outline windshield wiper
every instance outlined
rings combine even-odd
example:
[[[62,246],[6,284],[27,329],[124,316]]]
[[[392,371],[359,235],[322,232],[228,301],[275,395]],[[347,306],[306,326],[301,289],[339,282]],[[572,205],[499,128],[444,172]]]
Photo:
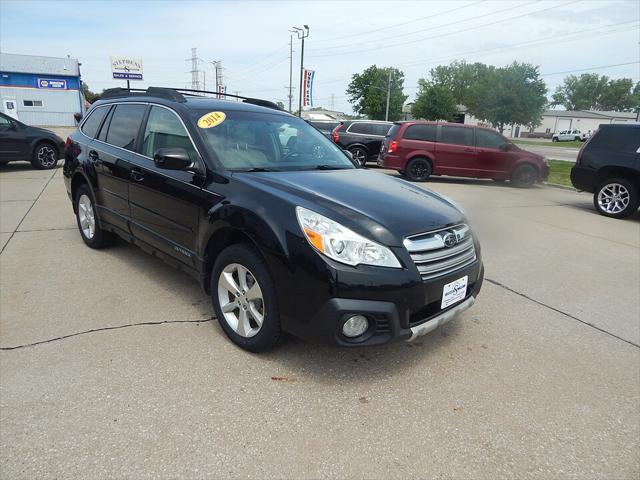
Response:
[[[252,168],[240,169],[235,169],[232,171],[239,172],[271,172],[275,171],[274,169],[263,167],[250,167]]]
[[[322,165],[318,165],[312,168],[315,170],[335,170],[350,169],[350,167],[346,166],[328,165],[324,164]]]

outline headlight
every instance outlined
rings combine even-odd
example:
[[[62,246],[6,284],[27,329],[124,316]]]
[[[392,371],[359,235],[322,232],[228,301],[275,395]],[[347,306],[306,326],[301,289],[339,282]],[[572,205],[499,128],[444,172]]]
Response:
[[[367,239],[334,221],[326,217],[305,208],[297,206],[296,211],[297,219],[304,234],[311,245],[321,253],[339,262],[351,265],[363,264],[394,268],[401,268],[399,261],[389,248]]]

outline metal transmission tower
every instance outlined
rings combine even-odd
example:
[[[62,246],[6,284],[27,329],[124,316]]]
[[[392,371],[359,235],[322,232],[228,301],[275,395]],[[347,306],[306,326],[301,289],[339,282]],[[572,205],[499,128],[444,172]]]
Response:
[[[192,69],[191,70],[191,88],[195,90],[200,90],[200,73],[198,69],[198,63],[200,59],[197,56],[197,48],[192,48],[191,50],[192,54],[191,59],[186,60],[191,60]]]

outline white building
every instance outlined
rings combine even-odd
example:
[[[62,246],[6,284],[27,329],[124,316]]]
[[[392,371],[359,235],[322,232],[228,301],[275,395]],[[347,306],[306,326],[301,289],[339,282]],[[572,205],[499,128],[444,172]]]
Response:
[[[635,122],[637,117],[637,113],[631,112],[595,111],[581,110],[571,111],[547,110],[543,115],[542,121],[540,125],[532,129],[524,127],[520,127],[520,136],[524,136],[528,133],[543,134],[550,137],[555,133],[565,130],[579,130],[582,132],[592,132],[598,129],[599,125],[605,124]]]
[[[79,64],[78,59],[35,56],[0,53],[0,111],[28,125],[47,126],[75,126],[74,113],[83,113],[84,100],[81,93]]]

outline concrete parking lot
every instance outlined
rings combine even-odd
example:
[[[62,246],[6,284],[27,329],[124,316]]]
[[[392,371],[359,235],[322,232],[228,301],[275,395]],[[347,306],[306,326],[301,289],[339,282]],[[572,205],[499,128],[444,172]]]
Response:
[[[640,474],[640,214],[623,221],[604,218],[593,210],[590,195],[547,187],[519,190],[485,181],[437,179],[425,184],[465,206],[482,241],[487,280],[475,306],[439,330],[412,343],[396,343],[378,348],[343,350],[289,340],[269,354],[253,355],[238,349],[227,340],[213,317],[210,302],[195,281],[123,242],[105,251],[93,251],[82,244],[62,181],[62,171],[32,171],[27,163],[0,166],[0,473],[3,478],[63,477],[72,478],[232,478],[581,478],[637,479]]]

